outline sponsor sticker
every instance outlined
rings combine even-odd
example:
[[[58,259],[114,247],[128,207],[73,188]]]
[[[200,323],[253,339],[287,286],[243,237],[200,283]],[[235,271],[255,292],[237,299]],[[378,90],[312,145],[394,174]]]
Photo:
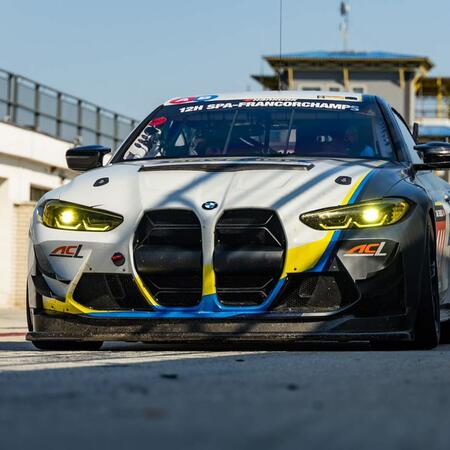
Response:
[[[148,125],[153,127],[157,127],[163,125],[166,121],[167,123],[167,118],[162,116],[154,119],[150,121]]]
[[[447,219],[447,215],[444,207],[441,202],[435,202],[435,221],[436,239],[436,243],[437,261],[438,271],[440,271],[443,263],[444,250],[446,243],[448,243],[448,239],[446,231],[447,225],[446,223]]]
[[[174,105],[179,104],[195,102],[200,102],[209,101],[214,99],[218,97],[218,95],[208,95],[204,96],[193,96],[181,98],[175,98],[168,101],[168,104]]]
[[[343,256],[346,257],[357,257],[361,256],[378,257],[382,257],[387,256],[387,253],[383,252],[383,248],[384,248],[386,244],[385,240],[381,242],[375,242],[364,244],[359,244],[346,251]]]
[[[220,110],[236,108],[244,108],[276,107],[297,108],[323,109],[339,111],[348,111],[359,112],[359,105],[354,105],[325,101],[319,101],[281,100],[273,99],[267,100],[256,99],[254,100],[244,100],[223,102],[203,104],[186,107],[181,107],[178,112],[183,113],[206,110]]]
[[[82,248],[82,244],[78,244],[80,245],[68,245],[56,247],[50,254],[49,256],[54,257],[80,258],[84,258],[80,254]]]
[[[435,208],[435,217],[437,221],[445,221],[446,219],[446,213],[444,207],[440,205],[437,205]]]

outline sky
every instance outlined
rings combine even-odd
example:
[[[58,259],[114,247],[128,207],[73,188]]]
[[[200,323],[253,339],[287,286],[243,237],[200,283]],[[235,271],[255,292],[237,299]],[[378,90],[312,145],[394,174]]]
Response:
[[[141,119],[166,99],[174,97],[261,89],[250,77],[251,73],[272,73],[262,59],[263,55],[279,53],[279,0],[74,0],[0,0],[0,68],[14,72],[134,118]],[[450,54],[448,42],[450,11],[450,0],[348,0],[351,6],[350,21],[350,49],[362,51],[380,50],[428,56],[436,64],[433,74],[450,75]],[[339,27],[339,0],[283,0],[283,52],[342,49]]]

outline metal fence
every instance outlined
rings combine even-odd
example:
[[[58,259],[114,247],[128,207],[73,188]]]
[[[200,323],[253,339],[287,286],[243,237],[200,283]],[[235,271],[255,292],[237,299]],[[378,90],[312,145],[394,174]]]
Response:
[[[101,144],[115,149],[137,124],[136,120],[119,114],[68,94],[56,90],[21,76],[0,69],[0,121],[8,122],[25,128],[30,129],[64,140],[83,145],[96,144]]]

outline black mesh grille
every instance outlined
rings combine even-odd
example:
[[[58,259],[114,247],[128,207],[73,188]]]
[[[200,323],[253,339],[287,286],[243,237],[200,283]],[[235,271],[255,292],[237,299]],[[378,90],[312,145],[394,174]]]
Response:
[[[280,222],[274,211],[259,209],[237,209],[225,211],[217,223],[215,234],[215,246],[213,264],[216,277],[216,287],[219,300],[223,304],[233,306],[249,306],[263,303],[275,286],[282,272],[285,250],[285,236]]]
[[[151,310],[151,307],[143,297],[139,291],[131,275],[114,274],[87,273],[83,275],[78,283],[73,295],[74,299],[82,305],[96,309],[106,309],[111,310],[132,309]]]
[[[136,232],[134,244],[134,259],[136,268],[147,288],[158,303],[164,306],[194,306],[200,302],[202,293],[202,246],[200,222],[193,212],[185,210],[158,210],[147,212],[141,221]]]
[[[344,272],[329,272],[331,273],[289,275],[286,288],[272,308],[276,311],[304,313],[316,313],[331,312],[339,310],[353,303],[359,298],[359,294],[351,278]]]

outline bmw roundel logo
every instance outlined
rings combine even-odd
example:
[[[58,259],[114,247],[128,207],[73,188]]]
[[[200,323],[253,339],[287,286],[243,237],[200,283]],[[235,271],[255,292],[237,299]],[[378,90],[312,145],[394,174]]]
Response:
[[[212,210],[216,208],[217,208],[218,204],[216,202],[212,201],[208,201],[202,204],[202,208],[206,210]]]

